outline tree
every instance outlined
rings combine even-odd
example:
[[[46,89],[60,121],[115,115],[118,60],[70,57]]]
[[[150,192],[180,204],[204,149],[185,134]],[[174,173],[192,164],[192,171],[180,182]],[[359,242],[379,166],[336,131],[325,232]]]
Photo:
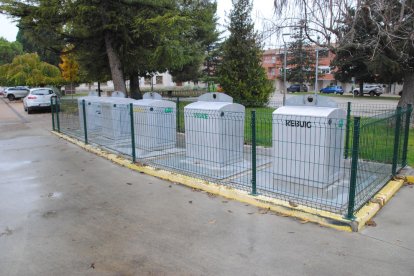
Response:
[[[197,14],[202,15],[211,4],[208,0],[189,1],[185,0],[157,0],[153,1],[137,0],[108,1],[104,0],[91,1],[85,0],[71,1],[43,0],[33,1],[1,0],[0,10],[20,19],[19,27],[27,29],[38,37],[47,41],[46,45],[51,48],[63,49],[68,43],[74,45],[73,52],[84,51],[79,59],[82,68],[87,68],[81,64],[90,64],[94,62],[85,58],[101,56],[97,53],[105,53],[105,60],[96,62],[109,68],[114,85],[114,89],[126,92],[125,81],[125,75],[130,77],[131,91],[134,92],[133,84],[138,85],[138,76],[143,76],[156,72],[163,72],[169,69],[176,69],[193,62],[193,56],[199,53],[200,45],[198,33],[203,28],[198,28],[203,17],[196,18]],[[45,31],[48,35],[42,36]],[[93,70],[99,69],[93,66]],[[99,75],[95,73],[89,75]]]
[[[204,76],[203,66],[205,66],[205,62],[209,57],[209,51],[219,38],[219,32],[216,30],[217,20],[216,14],[217,6],[216,2],[200,1],[198,3],[189,5],[185,13],[192,18],[196,29],[192,38],[187,43],[199,45],[194,49],[194,53],[191,55],[192,59],[186,64],[174,70],[170,70],[174,81],[184,82],[185,81],[192,81],[196,82]]]
[[[250,16],[252,5],[249,0],[233,0],[233,8],[230,13],[230,24],[228,28],[230,35],[223,45],[222,55],[222,63],[219,69],[219,80],[221,85],[226,93],[233,97],[235,101],[243,104],[260,106],[266,104],[269,96],[272,91],[272,84],[267,80],[265,72],[261,64],[262,51],[258,35],[254,30],[254,25]]]
[[[15,57],[11,63],[0,66],[0,75],[2,76],[0,79],[2,85],[23,85],[34,86],[57,85],[61,84],[63,80],[61,77],[59,68],[50,64],[41,61],[38,55],[34,53],[30,54],[25,54]]]
[[[60,70],[61,68],[61,73],[64,80],[71,83],[75,83],[79,81],[80,77],[79,76],[79,65],[77,61],[74,58],[73,54],[65,54],[61,56],[61,62],[59,65]]]
[[[354,31],[354,43],[346,45],[343,45],[337,48],[335,57],[331,64],[337,68],[335,72],[335,78],[343,82],[348,81],[354,78],[357,83],[359,83],[360,91],[362,91],[364,82],[371,82],[390,83],[402,81],[402,74],[399,66],[382,53],[373,54],[374,48],[370,46],[365,46],[363,43],[375,35],[376,30],[372,29],[372,25],[366,23],[368,22],[360,17],[355,18],[355,10],[351,9],[346,15],[350,18],[345,22],[355,22]],[[352,29],[352,25],[346,25],[342,28],[348,32]],[[363,97],[363,92],[359,94]]]
[[[15,56],[23,54],[23,52],[22,45],[18,42],[10,42],[5,39],[1,37],[0,38],[0,65],[6,64],[11,62]]]
[[[37,53],[42,61],[46,62],[53,65],[58,66],[60,59],[59,54],[61,53],[63,45],[54,45],[52,48],[48,41],[56,41],[54,36],[53,36],[47,31],[39,31],[39,35],[29,29],[24,27],[23,23],[18,23],[19,29],[17,34],[16,39],[23,47],[23,51],[26,53]],[[50,36],[52,37],[47,38],[44,36]]]
[[[221,43],[217,43],[213,43],[207,47],[206,57],[204,63],[204,68],[202,74],[202,80],[208,83],[213,82],[218,82],[218,76],[217,71],[221,64],[222,52],[221,53],[222,47]]]
[[[320,44],[329,48],[335,52],[348,51],[351,57],[365,58],[366,69],[360,69],[373,71],[377,79],[393,79],[400,71],[404,81],[403,92],[399,105],[403,106],[410,103],[414,103],[414,42],[414,1],[410,0],[362,0],[358,1],[346,0],[312,0],[308,1],[302,0],[289,1],[285,0],[275,0],[275,10],[280,15],[298,7],[303,11],[300,15],[305,22],[305,33],[312,40],[311,34],[318,34],[323,38]],[[281,25],[280,21],[275,23],[276,27]],[[392,77],[388,78],[389,74],[390,68]]]
[[[314,78],[315,72],[315,57],[314,50],[305,36],[303,31],[303,27],[301,21],[296,29],[296,31],[292,37],[294,40],[290,42],[288,47],[287,66],[290,69],[286,71],[286,75],[287,81],[292,82],[296,82],[302,84],[306,82],[310,83]]]

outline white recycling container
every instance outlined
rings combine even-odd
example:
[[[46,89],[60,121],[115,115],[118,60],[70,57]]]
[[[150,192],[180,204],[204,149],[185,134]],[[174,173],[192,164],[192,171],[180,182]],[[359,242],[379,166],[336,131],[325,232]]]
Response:
[[[101,97],[98,97],[98,92],[89,92],[88,96],[80,97],[78,99],[78,109],[80,129],[84,132],[83,104],[83,100],[85,100],[85,110],[87,127],[88,131],[96,132],[100,130],[102,126],[101,103]]]
[[[143,95],[143,99],[141,100],[134,101],[133,105],[134,119],[135,142],[137,148],[149,151],[169,149],[176,147],[176,103],[171,101],[163,100],[160,94],[153,92],[148,92]]]
[[[184,109],[185,129],[186,157],[192,159],[197,163],[209,163],[216,166],[228,165],[243,160],[244,127],[245,107],[239,104],[233,103],[233,99],[228,95],[221,93],[207,93],[200,96],[196,102],[187,105]]]
[[[346,114],[345,110],[337,108],[336,103],[326,98],[315,95],[310,96],[306,95],[291,98],[287,101],[285,106],[281,107],[274,111],[272,120],[273,128],[272,133],[274,162],[273,167],[274,178],[287,182],[301,184],[318,188],[325,188],[338,180],[343,159],[343,151],[345,130]]]
[[[101,104],[102,122],[102,129],[101,133],[104,137],[115,140],[122,139],[130,139],[131,130],[130,109],[129,104],[135,102],[134,99],[115,96],[111,97],[103,97],[100,103]],[[111,94],[114,95],[115,92]]]

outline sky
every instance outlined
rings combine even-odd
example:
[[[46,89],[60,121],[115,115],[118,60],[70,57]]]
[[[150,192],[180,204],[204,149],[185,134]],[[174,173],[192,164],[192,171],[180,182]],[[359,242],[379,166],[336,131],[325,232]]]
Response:
[[[254,20],[256,29],[260,31],[262,27],[262,20],[265,18],[269,19],[272,17],[273,9],[273,0],[253,0],[253,6],[252,17]],[[9,41],[15,41],[18,29],[12,19],[0,13],[0,37],[4,37]],[[217,14],[219,18],[219,29],[224,30],[226,25],[226,20],[229,21],[226,17],[228,16],[230,11],[232,7],[232,0],[217,0],[218,7],[217,10]],[[265,44],[271,44],[269,40]]]

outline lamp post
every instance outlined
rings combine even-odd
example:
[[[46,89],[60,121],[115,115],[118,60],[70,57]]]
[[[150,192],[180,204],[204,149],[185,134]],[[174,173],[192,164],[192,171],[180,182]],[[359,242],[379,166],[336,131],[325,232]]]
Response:
[[[284,62],[283,69],[284,75],[283,84],[284,88],[283,93],[283,106],[285,105],[287,89],[286,86],[286,79],[287,61],[287,50],[286,43],[284,39],[284,36],[290,35],[290,33],[284,33],[286,34],[282,34],[282,38],[284,45]]]
[[[317,37],[316,52],[316,57],[315,74],[315,89],[314,93],[316,96],[318,89],[318,67],[319,51],[318,47],[319,41],[319,36]]]

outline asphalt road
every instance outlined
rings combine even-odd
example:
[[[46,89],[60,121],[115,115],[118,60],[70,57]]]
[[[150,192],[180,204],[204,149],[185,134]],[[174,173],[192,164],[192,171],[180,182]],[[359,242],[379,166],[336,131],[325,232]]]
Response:
[[[233,201],[213,196],[120,167],[83,150],[57,137],[50,133],[51,121],[49,113],[25,114],[21,103],[15,102],[9,105],[0,98],[0,275],[410,275],[414,275],[414,211],[414,187],[403,187],[375,219],[376,227],[369,227],[361,233],[345,233],[284,217]]]

